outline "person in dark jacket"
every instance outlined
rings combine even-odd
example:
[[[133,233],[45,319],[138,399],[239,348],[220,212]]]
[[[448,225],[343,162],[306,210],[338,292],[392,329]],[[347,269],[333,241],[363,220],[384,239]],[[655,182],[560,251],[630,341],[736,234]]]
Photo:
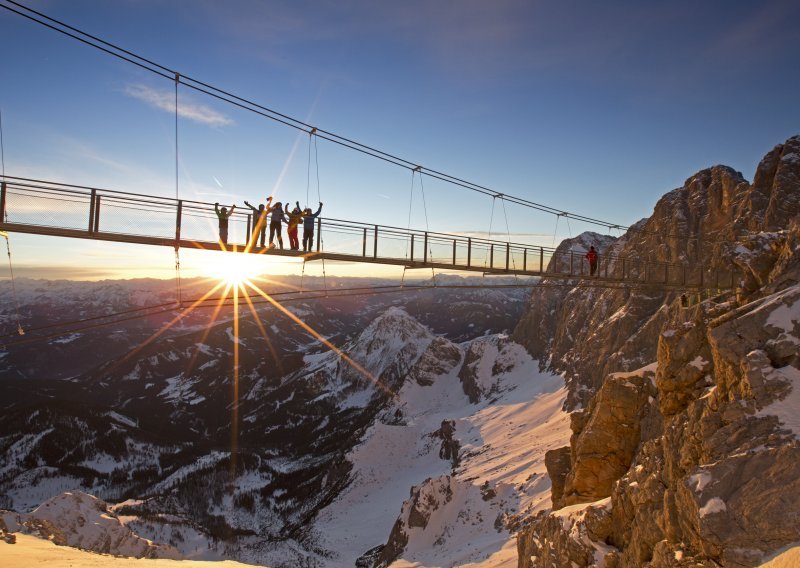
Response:
[[[277,202],[274,206],[268,207],[268,211],[271,215],[271,217],[269,232],[269,244],[271,248],[274,247],[274,238],[277,234],[277,238],[280,248],[283,249],[282,232],[281,223],[284,222],[288,224],[288,220],[284,213],[283,207],[281,202]]]
[[[220,241],[223,245],[227,245],[228,235],[228,222],[229,218],[233,213],[236,206],[235,204],[231,206],[230,210],[223,206],[221,210],[220,210],[218,201],[215,205],[215,212],[218,218],[219,226],[219,237]]]
[[[267,199],[267,210],[264,204],[259,204],[258,208],[251,205],[248,201],[244,201],[245,205],[251,209],[253,213],[253,229],[251,237],[251,246],[253,247],[257,246],[258,238],[260,234],[260,246],[261,248],[265,247],[266,219],[268,208],[271,202],[272,197],[270,195]]]
[[[594,247],[591,245],[589,250],[585,256],[589,263],[590,271],[590,276],[595,276],[596,274],[598,262],[598,255]]]
[[[312,214],[310,208],[306,208],[303,214],[303,222],[304,226],[303,239],[303,251],[311,251],[313,246],[314,230],[314,221],[320,214],[322,209],[323,203],[320,201],[318,210]]]
[[[303,213],[298,202],[296,202],[296,207],[292,211],[288,213],[288,225],[287,232],[289,236],[290,246],[291,250],[299,250],[298,227],[303,218]]]

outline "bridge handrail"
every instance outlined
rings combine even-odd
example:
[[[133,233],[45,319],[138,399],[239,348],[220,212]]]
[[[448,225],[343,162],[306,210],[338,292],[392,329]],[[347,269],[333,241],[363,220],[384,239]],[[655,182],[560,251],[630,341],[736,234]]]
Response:
[[[585,276],[587,264],[584,250],[559,250],[555,248],[468,235],[324,217],[318,217],[315,223],[317,252],[321,252],[321,235],[344,234],[361,237],[361,253],[356,255],[334,251],[333,256],[349,256],[397,261],[405,260],[415,265],[429,263],[440,265],[461,266],[476,270],[482,265],[489,271],[521,272],[558,275]],[[112,208],[173,215],[175,247],[182,240],[181,218],[216,219],[213,203],[137,193],[5,175],[1,177],[3,189],[3,199],[0,203],[0,216],[4,211],[7,194],[73,203],[88,207],[88,234],[96,236],[102,223],[102,233],[171,240],[171,236],[154,237],[153,233],[130,232],[115,226],[110,227],[101,222],[100,211]],[[624,255],[605,253],[598,256],[598,270],[607,275],[621,272],[621,279],[669,282],[671,277],[681,276],[684,283],[698,271],[700,286],[704,285],[704,274],[714,275],[719,284],[719,272],[708,271],[708,267],[641,258],[634,252]],[[233,220],[246,225],[245,239],[249,240],[255,224],[254,213],[242,207],[233,212]],[[405,253],[398,254],[396,247],[388,255],[385,246],[380,247],[383,254],[378,256],[379,237],[383,240],[406,242]],[[38,219],[30,225],[55,228],[75,226],[74,220],[65,225],[40,224]],[[432,246],[452,246],[452,253],[442,254],[440,247],[434,256]],[[137,219],[113,217],[115,223],[128,223]],[[54,207],[48,214],[64,212]],[[355,239],[350,239],[345,246],[352,247]],[[213,242],[216,235],[212,232],[211,240],[199,242]],[[466,262],[459,263],[463,258],[466,246]],[[33,208],[38,212],[48,210]]]

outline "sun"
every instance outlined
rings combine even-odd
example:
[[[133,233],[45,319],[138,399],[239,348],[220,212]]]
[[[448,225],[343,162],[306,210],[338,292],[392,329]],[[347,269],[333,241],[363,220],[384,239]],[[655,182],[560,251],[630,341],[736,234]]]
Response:
[[[227,284],[235,286],[239,286],[248,280],[257,276],[260,272],[259,267],[252,255],[230,252],[226,252],[216,256],[213,261],[214,265],[208,268],[211,273]]]

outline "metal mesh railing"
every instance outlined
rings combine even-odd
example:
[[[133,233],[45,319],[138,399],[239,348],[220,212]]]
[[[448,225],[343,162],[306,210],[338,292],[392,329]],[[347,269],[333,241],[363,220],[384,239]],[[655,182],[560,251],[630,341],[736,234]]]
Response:
[[[735,285],[736,270],[657,261],[632,256],[598,255],[594,274],[584,251],[574,250],[565,251],[511,242],[325,218],[315,220],[313,249],[325,255],[354,261],[442,267],[491,273],[512,273],[568,278],[601,278],[614,281],[681,287],[729,288]],[[173,244],[177,246],[215,246],[219,239],[218,220],[212,203],[167,198],[17,178],[5,177],[0,191],[0,220],[4,227],[46,227],[52,231],[45,233],[102,238],[109,236],[139,237],[138,242],[156,241],[149,244]],[[228,219],[228,246],[244,247],[249,241],[257,220],[251,210],[237,208]],[[281,229],[285,249],[290,248],[285,224]],[[298,227],[298,240],[303,238],[303,224]],[[265,229],[268,238],[269,222],[267,218]]]

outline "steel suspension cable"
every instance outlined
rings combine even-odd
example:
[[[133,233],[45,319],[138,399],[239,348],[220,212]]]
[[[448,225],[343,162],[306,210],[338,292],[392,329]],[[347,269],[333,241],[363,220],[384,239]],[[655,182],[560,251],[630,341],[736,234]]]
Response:
[[[5,171],[4,148],[3,128],[2,113],[2,108],[0,108],[0,162],[2,165],[2,174],[5,178]]]
[[[410,229],[412,212],[415,177],[417,172],[419,171],[419,168],[414,168],[412,172],[409,203],[407,227],[406,232],[407,235],[406,240],[406,248],[405,257],[408,261],[410,254],[409,254],[412,236]],[[407,266],[404,266],[401,281],[401,285],[404,284]]]
[[[504,198],[500,197],[503,210],[507,232],[507,242],[509,243],[511,242],[510,229]],[[511,260],[514,271],[514,275],[515,281],[518,277],[518,273],[517,275],[516,268],[515,259],[513,253],[510,253]]]
[[[319,168],[318,145],[317,147],[316,129],[312,129],[310,135],[314,137],[314,144],[315,166],[318,201],[321,207],[322,202],[321,197],[321,192]],[[322,264],[323,278],[323,284],[326,297],[328,293],[326,271],[325,259],[323,255],[321,260]],[[321,252],[324,252],[324,238],[321,233],[321,224],[320,227],[320,233],[318,236],[320,240]],[[309,250],[311,247],[312,243],[309,243]]]
[[[10,237],[4,232],[0,231],[0,236],[4,237],[6,241],[10,278],[12,293],[12,297],[14,302],[17,325],[17,334],[21,336],[26,334],[21,324],[21,319],[20,315],[18,298],[15,285],[10,244]]]
[[[175,72],[175,125],[174,123],[175,130],[175,199],[179,204],[179,125],[178,88],[180,81],[180,74]],[[175,266],[177,291],[177,302],[179,307],[182,306],[182,292],[179,244],[176,233],[175,254]]]
[[[556,222],[554,230],[553,239],[553,241],[551,247],[555,249],[555,246],[557,235],[558,226],[560,218],[560,215],[556,215]]]
[[[424,190],[423,177],[422,171],[420,172],[419,181],[420,179],[420,186],[423,204],[423,208],[425,219],[426,227],[426,231],[430,232],[429,221],[427,211],[426,198]],[[436,286],[436,277],[435,268],[431,266],[433,284]],[[428,254],[433,261],[432,246],[429,240],[428,247]]]
[[[212,85],[184,75],[184,86],[296,129],[315,132],[317,136],[334,143],[407,169],[423,170],[412,162],[389,153],[323,129],[318,129],[303,121],[294,118]],[[46,20],[42,20],[4,4],[0,4],[5,9],[62,34],[165,78],[172,80],[176,71],[60,21],[12,0],[3,0],[6,2]],[[526,199],[499,193],[495,190],[431,168],[424,168],[425,172],[431,177],[465,189],[496,197],[503,195],[511,203],[547,213],[605,227],[618,227],[658,236],[686,239],[701,239],[700,235],[667,235],[654,231],[647,231],[617,224],[580,214],[562,210]],[[717,242],[721,239],[702,238],[706,242]]]
[[[489,229],[488,238],[487,240],[491,241],[492,236],[493,220],[494,212],[496,201],[496,197],[493,196],[492,201],[492,205],[490,217]],[[488,261],[489,253],[488,248],[485,254],[484,267],[486,267]]]

